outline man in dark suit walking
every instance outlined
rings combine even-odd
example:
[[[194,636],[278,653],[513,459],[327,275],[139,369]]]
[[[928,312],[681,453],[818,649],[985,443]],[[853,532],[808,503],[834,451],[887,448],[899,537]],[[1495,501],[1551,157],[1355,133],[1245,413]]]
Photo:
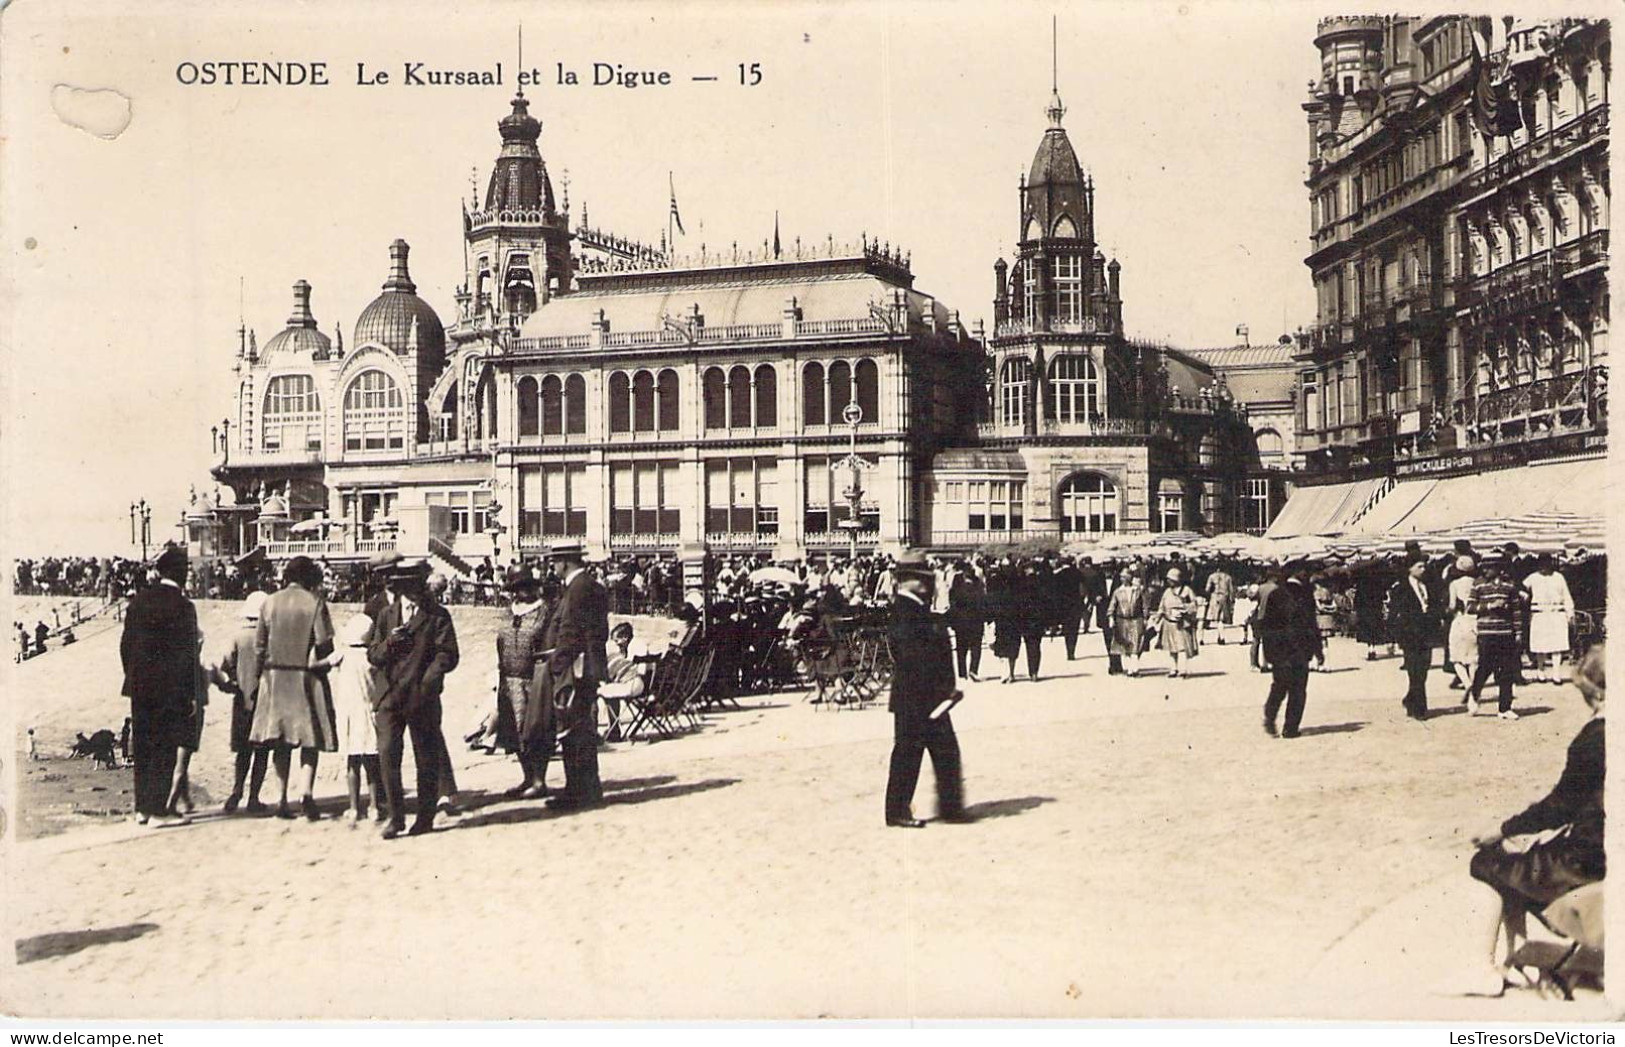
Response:
[[[122,693],[131,701],[130,734],[137,822],[156,827],[181,823],[168,815],[168,801],[180,743],[184,742],[198,696],[200,673],[197,614],[181,587],[187,575],[188,557],[185,548],[170,546],[158,558],[155,565],[160,581],[135,593],[126,612],[120,648],[124,677]]]
[[[562,590],[543,637],[542,649],[548,652],[546,698],[553,703],[554,719],[566,777],[563,792],[547,801],[548,807],[567,810],[593,806],[603,802],[597,755],[596,703],[599,685],[607,676],[607,647],[609,635],[607,590],[586,570],[582,545],[575,540],[552,544],[548,555],[562,578]]]
[[[387,600],[376,616],[368,644],[368,661],[378,669],[375,720],[388,816],[382,835],[390,840],[406,829],[402,766],[405,735],[410,734],[417,773],[417,814],[409,833],[416,835],[432,832],[442,766],[449,758],[444,749],[441,699],[445,678],[458,665],[459,653],[453,621],[447,609],[427,598],[425,583],[429,570],[428,563],[406,561],[391,566],[386,577]]]
[[[1386,598],[1386,622],[1390,636],[1402,647],[1403,664],[1410,683],[1402,704],[1409,718],[1420,721],[1427,719],[1426,679],[1430,666],[1437,629],[1434,597],[1429,591],[1426,578],[1428,565],[1425,558],[1415,557],[1409,561],[1405,575],[1391,586]]]
[[[888,627],[888,638],[895,663],[908,669],[892,676],[889,707],[894,717],[894,740],[885,799],[885,817],[887,826],[921,828],[925,823],[913,816],[911,806],[924,752],[929,751],[936,780],[939,819],[948,822],[967,822],[973,820],[965,811],[960,751],[948,709],[962,695],[957,687],[952,647],[945,626],[929,610],[935,577],[923,553],[911,552],[902,554],[894,567],[896,594]]]
[[[1050,580],[1054,611],[1057,617],[1068,661],[1075,660],[1077,639],[1086,610],[1082,576],[1078,568],[1069,559],[1063,558],[1057,561]]]
[[[1315,618],[1315,609],[1306,566],[1287,571],[1271,567],[1269,578],[1279,583],[1263,600],[1258,610],[1258,628],[1263,654],[1270,666],[1272,681],[1264,709],[1264,730],[1271,736],[1277,735],[1275,721],[1284,699],[1287,708],[1279,736],[1290,739],[1298,737],[1305,705],[1310,660],[1324,662],[1323,642]]]

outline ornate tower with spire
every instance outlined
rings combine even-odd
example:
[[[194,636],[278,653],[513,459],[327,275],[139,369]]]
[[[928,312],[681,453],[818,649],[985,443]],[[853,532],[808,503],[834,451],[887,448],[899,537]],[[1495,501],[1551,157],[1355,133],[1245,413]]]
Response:
[[[458,334],[497,328],[516,330],[521,322],[552,296],[570,292],[573,276],[567,213],[557,207],[547,169],[537,146],[542,123],[529,113],[529,103],[520,90],[511,101],[511,111],[497,123],[502,144],[487,185],[483,205],[463,216],[468,264],[465,284],[457,296],[462,310]]]

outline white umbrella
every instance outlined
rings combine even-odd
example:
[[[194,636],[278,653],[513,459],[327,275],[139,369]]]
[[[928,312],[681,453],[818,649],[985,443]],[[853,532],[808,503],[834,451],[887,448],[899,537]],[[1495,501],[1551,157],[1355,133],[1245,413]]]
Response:
[[[804,580],[799,577],[796,573],[786,568],[778,566],[768,566],[754,569],[748,576],[750,582],[754,584],[779,584],[792,586],[804,584]]]

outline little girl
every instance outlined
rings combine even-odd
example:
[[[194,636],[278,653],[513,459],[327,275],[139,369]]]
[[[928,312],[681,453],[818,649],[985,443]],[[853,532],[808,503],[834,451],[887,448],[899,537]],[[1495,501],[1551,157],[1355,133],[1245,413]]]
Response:
[[[346,621],[338,631],[334,655],[329,657],[328,664],[332,667],[329,678],[335,709],[339,751],[347,754],[347,778],[349,806],[346,816],[352,825],[359,823],[361,816],[360,778],[362,770],[366,770],[374,821],[381,821],[385,817],[381,793],[382,784],[373,715],[374,682],[372,668],[367,659],[367,641],[373,622],[366,614],[357,614]]]

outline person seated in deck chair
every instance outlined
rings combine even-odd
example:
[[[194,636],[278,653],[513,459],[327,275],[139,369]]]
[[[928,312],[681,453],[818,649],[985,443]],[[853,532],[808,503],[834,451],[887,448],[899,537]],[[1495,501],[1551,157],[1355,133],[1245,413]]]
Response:
[[[1487,948],[1477,980],[1465,989],[1472,995],[1501,996],[1506,986],[1528,983],[1514,959],[1525,942],[1526,918],[1531,912],[1540,916],[1547,906],[1581,886],[1605,879],[1604,822],[1605,736],[1604,723],[1605,673],[1604,645],[1593,646],[1575,668],[1573,682],[1593,714],[1569,746],[1561,777],[1548,795],[1495,829],[1473,838],[1477,850],[1469,866],[1472,877],[1490,889],[1483,894]],[[1581,944],[1578,940],[1548,972],[1566,989],[1565,966],[1572,962]],[[1497,951],[1504,931],[1506,953]]]
[[[623,699],[639,697],[645,692],[651,657],[645,644],[634,637],[632,625],[623,621],[612,629],[610,642],[607,648],[607,678],[599,689],[599,696],[604,699],[610,721],[607,742],[621,741],[620,720],[620,708]]]

